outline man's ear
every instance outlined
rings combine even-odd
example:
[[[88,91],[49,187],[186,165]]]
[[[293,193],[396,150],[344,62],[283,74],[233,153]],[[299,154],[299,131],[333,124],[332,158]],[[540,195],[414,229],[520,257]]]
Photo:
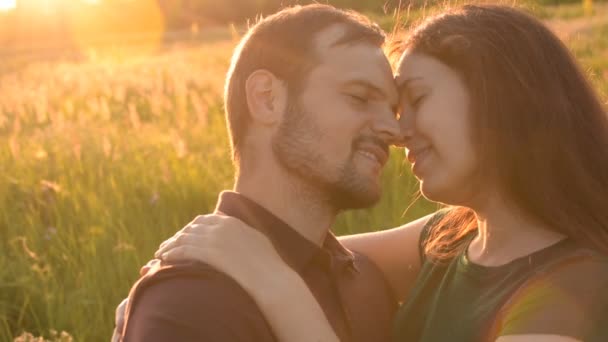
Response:
[[[266,125],[271,125],[281,121],[283,115],[286,109],[287,99],[287,90],[286,83],[278,78],[268,70],[261,69],[253,72],[247,79],[245,84],[248,108],[251,116],[253,120]]]

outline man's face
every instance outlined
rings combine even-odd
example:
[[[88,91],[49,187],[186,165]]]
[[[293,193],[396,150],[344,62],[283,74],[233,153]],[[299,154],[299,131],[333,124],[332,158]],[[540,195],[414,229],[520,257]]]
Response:
[[[381,194],[380,179],[381,171],[388,159],[388,145],[397,138],[400,132],[394,109],[398,102],[398,97],[389,63],[380,48],[365,42],[335,45],[345,31],[341,25],[334,25],[322,31],[317,35],[315,43],[319,63],[311,70],[299,94],[290,94],[290,105],[279,130],[273,139],[273,150],[280,163],[290,172],[323,192],[336,209],[359,208],[370,206],[379,200]]]

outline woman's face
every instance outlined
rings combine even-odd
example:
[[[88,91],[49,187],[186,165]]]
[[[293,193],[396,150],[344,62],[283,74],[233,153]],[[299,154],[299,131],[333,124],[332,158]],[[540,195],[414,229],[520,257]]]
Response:
[[[396,80],[400,93],[400,110],[404,133],[406,138],[405,143],[407,158],[411,164],[414,175],[419,179],[422,194],[430,200],[455,205],[470,205],[476,196],[474,182],[477,169],[477,158],[471,136],[471,127],[470,98],[468,90],[458,73],[435,58],[421,53],[410,53],[406,51],[400,59]]]

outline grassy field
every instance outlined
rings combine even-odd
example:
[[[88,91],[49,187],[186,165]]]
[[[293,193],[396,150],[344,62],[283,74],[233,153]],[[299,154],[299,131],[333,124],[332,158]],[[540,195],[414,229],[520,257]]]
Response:
[[[234,41],[229,39],[190,47],[172,48],[160,54],[125,58],[128,53],[118,50],[109,55],[92,55],[80,62],[40,62],[0,77],[0,214],[0,341],[10,341],[24,331],[55,340],[98,341],[110,340],[114,309],[137,278],[139,267],[148,260],[159,244],[196,215],[213,209],[218,191],[231,187],[232,172],[221,104],[222,83]],[[396,226],[432,210],[435,206],[419,199],[406,211],[416,197],[417,185],[403,161],[403,151],[395,150],[384,175],[385,195],[379,205],[370,210],[345,213],[335,225],[338,235]],[[576,10],[541,8],[543,18],[558,17],[551,23],[557,31],[582,20],[564,36],[602,94],[608,93],[608,22],[588,19]]]

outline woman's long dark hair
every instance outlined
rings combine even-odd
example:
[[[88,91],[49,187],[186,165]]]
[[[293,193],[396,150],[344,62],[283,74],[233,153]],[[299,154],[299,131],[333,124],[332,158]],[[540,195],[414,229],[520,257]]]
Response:
[[[488,177],[498,180],[501,192],[518,206],[523,213],[584,245],[608,254],[608,117],[597,95],[565,45],[546,27],[538,20],[520,10],[511,7],[491,5],[467,5],[427,19],[414,29],[409,36],[398,45],[398,53],[405,50],[427,54],[436,58],[460,73],[471,94],[472,124],[473,137],[481,165],[480,178]],[[426,253],[440,258],[453,255],[448,247],[476,228],[476,217],[470,209],[457,208],[448,213],[440,224],[450,224],[451,229],[436,229],[428,241]]]

